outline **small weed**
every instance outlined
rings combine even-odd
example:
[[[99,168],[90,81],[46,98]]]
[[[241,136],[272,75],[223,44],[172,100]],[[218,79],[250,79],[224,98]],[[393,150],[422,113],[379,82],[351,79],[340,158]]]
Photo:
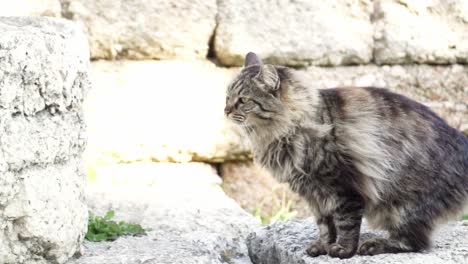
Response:
[[[278,221],[286,221],[293,218],[297,215],[297,212],[292,209],[292,201],[287,199],[286,191],[284,189],[282,193],[280,200],[277,196],[273,197],[276,202],[273,209],[271,213],[266,215],[262,213],[263,209],[264,201],[254,210],[253,215],[260,220],[262,224],[267,225],[272,224]],[[278,202],[276,201],[281,200]],[[274,194],[274,189],[273,192]]]
[[[96,216],[91,212],[89,212],[88,225],[88,230],[85,236],[85,239],[95,242],[108,241],[112,241],[117,239],[118,237],[123,236],[132,235],[130,236],[146,235],[146,232],[151,230],[149,229],[143,229],[140,225],[136,224],[130,224],[123,221],[118,222],[118,223],[112,220],[114,216],[114,211],[108,211],[104,217],[100,216]]]
[[[463,217],[462,215],[462,220],[468,220],[468,215],[464,215]]]

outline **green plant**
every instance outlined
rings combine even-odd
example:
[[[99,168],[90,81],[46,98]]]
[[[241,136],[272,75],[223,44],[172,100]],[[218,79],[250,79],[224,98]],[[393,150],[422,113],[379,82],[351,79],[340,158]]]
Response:
[[[463,217],[462,215],[462,220],[468,220],[468,215],[464,215]]]
[[[96,242],[105,241],[111,241],[116,240],[119,236],[133,235],[131,236],[145,235],[147,231],[150,231],[150,229],[143,229],[140,225],[136,224],[127,223],[123,221],[118,222],[118,223],[112,220],[115,214],[114,211],[108,211],[104,217],[100,216],[96,216],[91,212],[89,212],[88,225],[88,230],[85,236],[85,239]]]
[[[265,225],[272,224],[278,221],[286,221],[293,218],[297,215],[297,212],[292,209],[292,201],[287,199],[286,190],[283,190],[280,200],[275,193],[275,187],[272,192],[274,194],[273,199],[275,203],[271,212],[267,214],[263,213],[263,209],[265,202],[265,200],[262,201],[259,206],[256,207],[253,213],[254,216],[258,219]]]

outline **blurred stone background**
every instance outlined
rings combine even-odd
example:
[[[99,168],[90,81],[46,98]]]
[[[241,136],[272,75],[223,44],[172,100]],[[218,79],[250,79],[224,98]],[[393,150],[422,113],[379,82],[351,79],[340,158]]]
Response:
[[[426,104],[443,117],[454,127],[468,135],[468,0],[334,0],[326,1],[286,0],[262,0],[252,1],[230,0],[31,0],[1,1],[0,3],[0,16],[49,16],[60,17],[82,23],[88,34],[92,63],[92,88],[85,103],[85,116],[88,128],[88,145],[85,154],[90,182],[100,177],[109,177],[109,182],[115,181],[111,167],[116,164],[155,162],[169,164],[198,162],[187,167],[206,162],[222,178],[224,191],[250,213],[267,216],[285,208],[297,217],[308,217],[309,213],[306,204],[252,163],[248,142],[223,116],[224,91],[231,78],[239,69],[247,52],[254,51],[267,62],[287,65],[309,73],[316,81],[309,86],[317,88],[341,86],[371,86],[386,87]]]
[[[0,15],[32,15],[61,17],[83,23],[88,33],[91,52],[93,86],[85,105],[89,141],[85,159],[91,167],[102,164],[125,163],[140,161],[173,162],[204,162],[214,165],[225,181],[225,188],[232,197],[240,199],[251,189],[263,189],[255,185],[264,177],[251,163],[248,142],[223,116],[224,90],[233,74],[237,72],[247,51],[255,51],[267,62],[288,65],[310,73],[316,81],[310,85],[317,88],[354,85],[386,87],[427,104],[454,126],[468,135],[468,0],[426,0],[422,1],[394,0],[269,1],[211,0],[20,0],[0,2]],[[267,196],[256,193],[251,200],[240,203],[250,211]],[[262,184],[271,190],[275,182]]]

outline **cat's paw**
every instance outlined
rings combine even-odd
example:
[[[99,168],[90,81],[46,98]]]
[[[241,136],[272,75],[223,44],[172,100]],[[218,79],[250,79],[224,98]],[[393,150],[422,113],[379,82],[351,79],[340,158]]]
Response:
[[[386,253],[385,247],[386,249],[387,240],[383,238],[371,238],[362,243],[363,244],[359,247],[358,254],[361,255],[374,255]]]
[[[315,241],[311,242],[306,250],[306,252],[309,256],[314,257],[327,254],[327,250],[325,245],[319,241]]]
[[[334,243],[329,246],[328,255],[332,257],[343,259],[352,257],[355,254],[356,250],[356,249],[352,247],[345,247],[337,243]]]

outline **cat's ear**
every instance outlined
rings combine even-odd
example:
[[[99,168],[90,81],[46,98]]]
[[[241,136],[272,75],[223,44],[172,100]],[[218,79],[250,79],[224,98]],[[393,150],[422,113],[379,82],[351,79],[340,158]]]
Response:
[[[250,52],[248,53],[247,53],[244,64],[244,68],[245,67],[252,65],[262,65],[262,61],[261,60],[255,53],[251,52]]]
[[[262,65],[259,72],[255,77],[256,80],[258,80],[263,83],[270,89],[274,91],[278,90],[280,82],[278,73],[277,73],[276,69],[273,65],[269,64],[265,64],[267,65]]]

